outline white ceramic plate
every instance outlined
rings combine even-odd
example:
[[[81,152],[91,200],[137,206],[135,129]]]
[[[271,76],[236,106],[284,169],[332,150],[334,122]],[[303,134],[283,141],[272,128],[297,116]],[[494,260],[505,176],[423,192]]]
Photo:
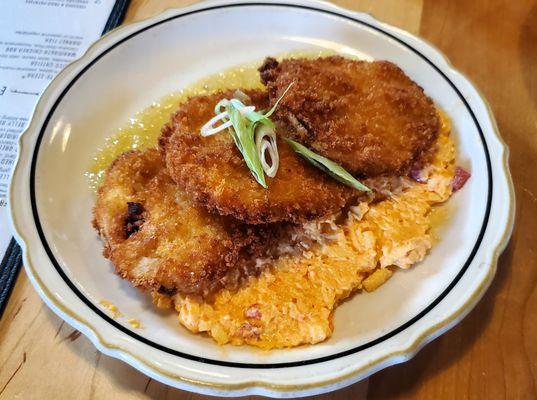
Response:
[[[412,35],[379,22],[368,15],[351,12],[324,3],[296,1],[283,4],[267,2],[210,2],[179,10],[169,10],[162,15],[118,29],[97,42],[81,59],[68,66],[48,87],[37,106],[31,123],[20,142],[20,152],[11,187],[12,222],[24,251],[25,266],[30,279],[45,302],[65,320],[88,336],[100,351],[123,360],[157,380],[186,390],[219,395],[260,394],[285,397],[325,392],[351,384],[387,366],[409,359],[425,344],[459,322],[479,300],[494,275],[497,258],[507,242],[513,222],[514,198],[507,166],[507,150],[499,136],[490,111],[472,84],[452,67],[438,51]],[[408,271],[398,271],[391,280],[374,293],[357,295],[336,310],[334,336],[322,344],[264,353],[249,347],[217,346],[211,339],[189,333],[178,325],[175,314],[158,312],[145,296],[115,275],[108,261],[101,256],[102,245],[90,224],[93,196],[83,175],[92,156],[110,134],[138,110],[193,81],[228,67],[286,51],[325,48],[370,59],[386,59],[396,62],[451,116],[459,161],[472,171],[468,184],[449,201],[452,216],[441,233],[441,238],[423,263]],[[103,298],[117,305],[124,317],[113,320],[99,303]],[[139,318],[144,329],[132,329],[125,318]]]

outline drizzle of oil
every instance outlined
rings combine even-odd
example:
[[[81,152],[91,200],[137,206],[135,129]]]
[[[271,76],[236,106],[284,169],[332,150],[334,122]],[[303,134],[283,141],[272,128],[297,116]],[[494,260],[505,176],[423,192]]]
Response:
[[[431,227],[430,234],[434,243],[438,243],[441,238],[441,233],[444,226],[449,221],[453,211],[451,207],[451,202],[440,204],[432,207],[431,213],[429,215]],[[449,133],[452,129],[452,123],[450,118],[446,112],[441,108],[437,106],[437,111],[440,118],[440,131]]]
[[[430,223],[431,227],[430,231],[431,237],[434,243],[438,243],[441,238],[442,229],[450,219],[452,212],[452,208],[448,202],[443,204],[432,207],[431,213],[429,215]]]
[[[101,300],[100,303],[107,311],[111,314],[112,318],[117,318],[121,316],[121,314],[116,306],[112,303],[106,300]]]
[[[446,112],[446,111],[439,107],[436,107],[437,112],[440,118],[440,131],[445,132],[450,132],[452,129],[452,124],[451,119]]]
[[[88,170],[85,174],[88,180],[90,188],[95,191],[98,187],[106,170],[113,160],[125,151],[137,149],[144,149],[155,147],[163,125],[169,121],[171,115],[180,103],[195,95],[204,95],[229,88],[263,88],[257,72],[258,62],[239,66],[204,78],[175,93],[166,96],[145,109],[135,114],[126,125],[118,129],[115,133],[105,140],[104,144],[93,158]]]
[[[263,61],[259,61],[242,64],[228,69],[216,74],[205,77],[179,91],[166,96],[145,109],[135,114],[126,125],[120,128],[108,138],[92,159],[88,169],[85,173],[90,188],[95,192],[100,184],[107,168],[120,154],[129,150],[150,148],[155,147],[163,125],[169,121],[171,115],[180,103],[195,95],[206,95],[221,90],[233,88],[244,88],[248,89],[263,88],[257,69]],[[332,55],[336,52],[329,50],[284,52],[275,58],[279,59],[292,57],[313,58]]]
[[[141,324],[139,320],[137,319],[128,319],[126,322],[130,324],[133,328],[138,329],[142,328],[141,327]]]

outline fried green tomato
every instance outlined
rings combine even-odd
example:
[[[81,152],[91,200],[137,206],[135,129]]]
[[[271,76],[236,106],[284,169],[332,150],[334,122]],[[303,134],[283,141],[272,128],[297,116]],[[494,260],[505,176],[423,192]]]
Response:
[[[333,56],[315,59],[288,59],[278,62],[272,58],[267,58],[259,70],[262,82],[267,86],[271,103],[275,102],[290,84],[294,83],[278,107],[277,116],[284,121],[285,134],[324,156],[338,162],[351,173],[361,178],[382,175],[404,174],[423,151],[429,148],[438,135],[439,120],[434,103],[418,85],[414,82],[395,64],[385,61],[367,62],[347,59],[339,56]]]
[[[157,149],[143,151],[133,151],[122,154],[107,170],[103,183],[99,189],[94,212],[94,225],[104,242],[104,255],[112,261],[118,274],[140,288],[154,290],[168,294],[177,293],[206,295],[221,287],[226,286],[249,274],[257,273],[255,266],[255,257],[263,252],[273,235],[269,227],[249,227],[233,219],[210,214],[204,209],[193,204],[186,193],[177,186],[167,173]]]
[[[233,97],[235,91],[227,91],[205,96],[193,97],[181,104],[169,123],[163,129],[159,144],[169,172],[173,179],[198,202],[212,212],[224,215],[229,215],[250,224],[260,224],[285,221],[300,222],[322,216],[340,210],[348,200],[358,195],[358,192],[345,186],[309,164],[294,152],[282,139],[278,137],[279,169],[274,178],[267,178],[268,189],[264,188],[256,182],[228,132],[224,131],[209,137],[201,137],[200,128],[214,116],[214,108],[220,99]],[[249,98],[251,104],[256,106],[256,110],[267,109],[268,99],[266,92],[258,90],[243,91]]]

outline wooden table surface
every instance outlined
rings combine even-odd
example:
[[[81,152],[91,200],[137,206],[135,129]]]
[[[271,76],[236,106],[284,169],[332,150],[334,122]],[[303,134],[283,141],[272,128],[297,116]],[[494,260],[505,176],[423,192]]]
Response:
[[[320,399],[398,398],[433,399],[537,399],[537,99],[537,2],[532,0],[342,0],[335,3],[356,10],[369,12],[380,19],[420,35],[433,43],[443,51],[457,68],[468,75],[490,101],[503,136],[511,148],[511,168],[517,193],[517,213],[516,224],[510,244],[500,260],[497,275],[491,287],[479,304],[459,325],[427,346],[410,362],[381,371],[365,381],[334,393],[314,397]],[[87,339],[53,314],[41,301],[31,286],[25,274],[21,272],[4,315],[0,321],[0,399],[199,399],[204,397],[173,389],[150,379],[124,363],[100,354]],[[126,22],[148,17],[170,6],[182,6],[191,2],[178,0],[133,0],[127,14]]]

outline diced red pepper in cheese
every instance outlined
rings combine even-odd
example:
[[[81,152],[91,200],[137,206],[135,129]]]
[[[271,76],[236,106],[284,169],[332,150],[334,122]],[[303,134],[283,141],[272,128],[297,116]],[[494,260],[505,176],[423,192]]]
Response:
[[[470,178],[471,174],[463,168],[459,166],[457,166],[455,170],[455,174],[453,178],[452,184],[452,188],[454,192],[460,190],[465,184],[469,178]]]

